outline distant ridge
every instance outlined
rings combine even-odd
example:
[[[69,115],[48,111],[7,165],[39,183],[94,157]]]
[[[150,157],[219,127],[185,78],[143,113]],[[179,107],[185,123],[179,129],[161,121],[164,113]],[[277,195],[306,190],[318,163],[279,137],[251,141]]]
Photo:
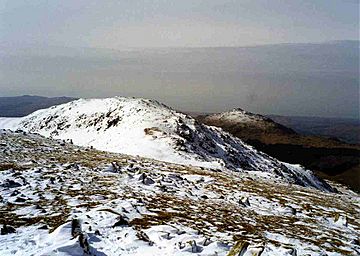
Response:
[[[63,97],[47,97],[39,96],[25,95],[20,96],[8,97],[0,97],[0,117],[20,117],[25,116],[37,110],[47,108],[52,106],[70,102],[77,99],[77,98],[61,96]]]
[[[294,164],[300,164],[314,171],[321,176],[326,178],[335,180],[349,186],[356,191],[360,191],[360,184],[359,180],[360,166],[359,156],[360,152],[360,146],[356,144],[349,144],[341,141],[335,138],[327,138],[326,133],[331,136],[337,134],[344,134],[348,131],[353,131],[354,141],[359,129],[358,120],[350,120],[308,117],[299,117],[271,116],[271,118],[248,112],[238,108],[230,111],[220,113],[196,116],[197,120],[207,125],[219,127],[237,137],[261,151],[282,161]],[[322,136],[315,136],[323,130]]]
[[[360,120],[351,118],[330,118],[318,117],[296,116],[289,116],[271,115],[267,116],[276,122],[292,129],[296,131],[297,133],[307,135],[317,135],[329,138],[336,138],[347,143],[358,144],[360,145]]]

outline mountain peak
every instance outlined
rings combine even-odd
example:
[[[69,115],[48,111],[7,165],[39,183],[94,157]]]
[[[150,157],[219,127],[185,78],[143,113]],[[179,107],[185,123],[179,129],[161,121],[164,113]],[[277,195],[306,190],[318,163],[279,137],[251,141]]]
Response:
[[[235,108],[234,108],[228,112],[247,112],[245,110],[239,107]]]
[[[90,146],[100,150],[136,155],[174,163],[198,166],[213,169],[252,173],[261,176],[265,175],[271,179],[280,180],[304,186],[310,186],[325,190],[331,190],[330,186],[319,180],[309,171],[299,166],[286,164],[255,150],[237,138],[217,128],[204,125],[199,123],[190,116],[178,112],[157,101],[139,98],[115,97],[102,99],[81,99],[68,103],[37,111],[30,115],[22,118],[17,128],[30,132],[38,133],[47,137],[71,140],[76,144],[82,146]]]

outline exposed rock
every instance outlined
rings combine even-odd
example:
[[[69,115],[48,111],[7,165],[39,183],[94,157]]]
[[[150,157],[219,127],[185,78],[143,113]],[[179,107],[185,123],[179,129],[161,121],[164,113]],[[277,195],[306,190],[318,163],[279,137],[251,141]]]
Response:
[[[184,249],[186,245],[184,245],[186,244],[181,242],[181,240],[179,243],[178,241],[178,246],[180,250]]]
[[[14,190],[11,194],[10,196],[16,196],[20,194],[21,194],[21,192],[17,190]]]
[[[13,180],[8,179],[4,182],[3,186],[5,187],[12,188],[24,186],[22,184]]]
[[[337,225],[346,226],[348,225],[347,221],[347,217],[345,216],[340,215],[338,212],[336,214],[335,212],[334,221]]]
[[[146,173],[142,173],[139,178],[139,180],[141,180],[143,184],[147,185],[151,185],[155,183],[155,181],[151,178],[148,177]]]
[[[147,176],[146,173],[142,173],[139,177],[138,180],[142,181],[144,183],[145,180]]]
[[[15,233],[16,231],[17,230],[13,227],[9,225],[4,224],[2,228],[1,229],[1,235],[6,235],[11,233]]]
[[[163,235],[160,236],[164,239],[170,240],[174,238],[174,236],[172,236],[169,232]]]
[[[239,200],[239,204],[245,207],[249,207],[250,205],[250,203],[249,198],[245,197],[246,198],[242,198]]]
[[[246,241],[239,241],[235,243],[235,244],[231,249],[227,256],[243,256],[246,252],[250,244]]]
[[[20,202],[21,203],[26,202],[27,199],[22,197],[17,197],[19,198],[16,198],[15,202]]]
[[[115,172],[120,172],[121,168],[117,162],[111,162],[112,171]]]
[[[180,176],[181,175],[171,173],[167,175],[168,178],[180,181],[180,180],[184,180],[185,179]]]
[[[151,185],[155,183],[155,181],[151,178],[146,178],[144,182],[145,185]]]
[[[137,238],[143,241],[148,242],[151,247],[154,243],[155,242],[151,241],[147,234],[141,230],[137,231],[137,235],[136,233]]]
[[[83,232],[79,234],[79,239],[80,247],[83,248],[85,254],[89,254],[90,252],[90,246],[88,242],[88,238],[86,233]]]
[[[289,206],[291,213],[291,214],[296,215],[297,214],[297,210],[293,207]]]
[[[297,256],[297,250],[295,248],[291,248],[289,254],[292,256]]]
[[[114,223],[113,227],[122,226],[129,226],[129,222],[127,218],[128,217],[125,217],[121,215],[120,214],[117,218],[117,220],[115,224]]]
[[[53,184],[55,183],[56,178],[54,177],[50,177],[50,183]]]
[[[212,242],[210,238],[206,238],[203,243],[203,246],[207,246],[212,243]]]
[[[191,245],[191,252],[194,253],[199,253],[204,250],[203,249],[202,247],[197,245],[195,240],[193,240],[189,242]]]
[[[81,220],[77,219],[73,219],[71,223],[71,234],[73,237],[77,237],[82,231],[82,229]]]

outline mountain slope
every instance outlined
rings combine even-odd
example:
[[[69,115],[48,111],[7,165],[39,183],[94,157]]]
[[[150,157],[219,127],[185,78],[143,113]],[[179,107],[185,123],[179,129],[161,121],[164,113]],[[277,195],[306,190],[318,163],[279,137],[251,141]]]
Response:
[[[360,203],[358,195],[337,184],[331,184],[342,193],[334,194],[290,184],[285,184],[269,179],[238,172],[218,172],[202,168],[172,164],[149,159],[90,149],[28,133],[0,131],[0,222],[1,226],[0,245],[0,255],[98,255],[152,255],[176,256],[185,255],[256,255],[260,256],[327,255],[358,255],[360,250],[359,241],[359,224]]]
[[[38,111],[21,119],[16,128],[38,133],[48,137],[71,140],[77,145],[94,147],[101,150],[141,156],[176,163],[200,166],[217,169],[227,169],[239,171],[253,172],[259,175],[264,175],[270,178],[306,186],[312,186],[324,190],[333,190],[326,183],[316,178],[311,172],[298,166],[286,164],[255,150],[238,139],[219,129],[201,124],[191,117],[176,111],[156,101],[143,99],[116,97],[104,99],[82,99],[65,104]]]
[[[20,117],[25,116],[39,109],[42,109],[61,104],[69,102],[74,100],[77,98],[65,97],[53,97],[53,98],[38,96],[22,95],[24,96],[6,97],[0,97],[0,117]]]
[[[353,189],[360,191],[360,182],[358,178],[358,174],[360,169],[360,147],[356,145],[347,144],[337,140],[325,138],[317,136],[301,135],[286,127],[273,121],[272,119],[259,115],[253,114],[239,109],[226,112],[214,114],[197,116],[196,119],[204,124],[219,127],[258,149],[282,161],[296,164],[300,164],[310,169],[315,171],[320,175],[340,182],[349,186]]]

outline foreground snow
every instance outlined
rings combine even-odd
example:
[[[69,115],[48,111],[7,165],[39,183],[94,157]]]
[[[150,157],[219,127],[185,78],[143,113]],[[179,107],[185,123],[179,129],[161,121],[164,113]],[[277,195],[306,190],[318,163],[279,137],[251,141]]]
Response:
[[[308,255],[359,255],[359,228],[360,200],[358,195],[334,183],[341,193],[335,194],[272,180],[252,173],[240,173],[226,170],[221,171],[178,165],[142,158],[98,151],[44,138],[38,135],[1,131],[0,138],[0,223],[13,226],[17,232],[0,235],[0,255],[85,255],[139,255],[229,255]],[[71,222],[75,219],[80,220],[82,237],[87,241],[88,246],[80,246],[80,235],[71,235]]]
[[[41,134],[47,137],[70,140],[76,145],[93,147],[100,150],[136,155],[174,163],[189,165],[222,170],[229,169],[239,171],[248,171],[264,172],[270,178],[306,186],[311,186],[322,190],[333,191],[328,185],[315,177],[311,172],[300,167],[282,163],[262,153],[247,145],[237,138],[217,128],[200,124],[191,117],[176,111],[158,102],[150,100],[133,98],[116,97],[103,99],[82,99],[65,104],[37,111],[19,120],[13,120],[0,119],[0,128],[20,129]]]
[[[195,251],[199,255],[213,255],[215,252],[218,255],[226,255],[229,250],[229,246],[221,243],[213,242],[204,245],[205,238],[197,234],[197,231],[178,225],[159,225],[143,230],[154,244],[149,245],[149,242],[140,240],[137,236],[138,232],[131,227],[113,228],[114,214],[108,213],[102,214],[102,211],[94,210],[86,214],[92,218],[91,223],[98,220],[97,224],[102,226],[102,233],[100,236],[88,231],[87,238],[91,248],[88,254],[99,256],[106,255],[110,256],[129,255],[149,256],[168,255],[194,255]],[[49,234],[47,230],[39,230],[38,226],[27,227],[19,229],[18,234],[11,234],[4,237],[0,237],[0,242],[3,246],[0,250],[1,255],[22,255],[26,256],[33,255],[61,255],[84,256],[84,249],[79,245],[79,241],[71,236],[71,223],[67,222]],[[195,241],[197,248],[197,252],[189,242]],[[84,214],[84,219],[88,220]]]

